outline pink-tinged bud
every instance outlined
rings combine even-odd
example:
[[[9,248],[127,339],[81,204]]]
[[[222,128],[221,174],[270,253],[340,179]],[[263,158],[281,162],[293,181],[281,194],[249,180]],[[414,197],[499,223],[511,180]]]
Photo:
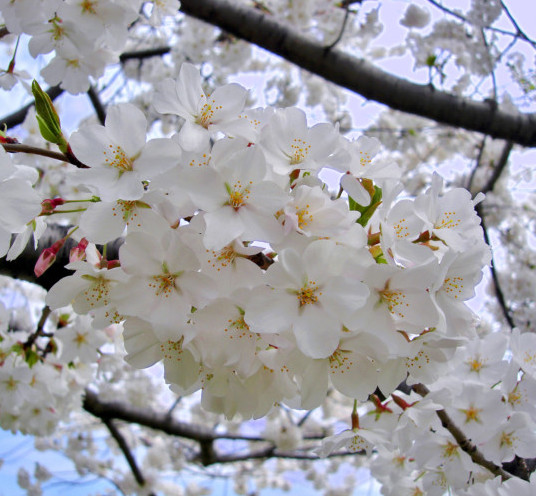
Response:
[[[376,412],[377,414],[386,413],[384,412],[392,413],[392,411],[387,405],[390,401],[386,401],[383,405],[380,399],[376,394],[372,394],[370,397],[376,408]]]
[[[106,268],[109,270],[110,270],[114,268],[120,267],[120,261],[118,260],[111,260],[107,262],[107,264]]]
[[[53,244],[52,246],[42,251],[34,268],[34,272],[36,277],[40,277],[54,262],[57,254],[64,244],[66,239],[61,239]]]
[[[390,394],[395,403],[401,408],[405,411],[407,408],[411,407],[417,403],[418,402],[409,403],[407,402],[402,398],[394,394]]]
[[[87,239],[86,238],[82,238],[76,247],[72,248],[70,252],[69,258],[69,262],[71,263],[76,261],[80,261],[84,259],[86,255],[85,251],[89,243]]]
[[[41,202],[42,208],[41,214],[39,215],[45,215],[49,214],[53,212],[57,206],[62,205],[66,202],[61,198],[56,198],[54,199],[46,199]]]

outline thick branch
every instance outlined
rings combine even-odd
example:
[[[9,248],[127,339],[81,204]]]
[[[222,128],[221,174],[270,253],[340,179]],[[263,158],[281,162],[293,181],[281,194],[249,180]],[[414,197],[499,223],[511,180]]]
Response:
[[[62,278],[72,274],[72,272],[64,267],[69,263],[69,256],[70,250],[77,244],[70,237],[57,254],[55,263],[40,277],[37,279],[34,273],[34,267],[42,250],[50,246],[57,241],[65,236],[73,226],[61,226],[54,224],[50,224],[47,228],[45,232],[39,241],[39,248],[35,251],[33,240],[29,241],[23,251],[15,260],[8,262],[4,258],[0,258],[0,274],[19,279],[25,280],[39,285],[46,289],[50,289],[54,284]],[[108,260],[115,260],[119,259],[119,249],[124,240],[120,238],[106,244],[107,248],[106,255]],[[265,270],[273,263],[273,259],[262,252],[247,257],[256,264],[261,268]]]
[[[536,114],[512,114],[498,109],[494,102],[478,102],[437,90],[431,86],[416,84],[388,73],[361,59],[336,49],[327,49],[318,43],[296,32],[291,25],[286,26],[257,9],[245,7],[223,0],[182,0],[181,11],[194,17],[217,26],[235,36],[255,44],[295,64],[332,82],[392,108],[424,117],[446,124],[484,133],[496,138],[506,139],[525,146],[536,146]]]
[[[65,265],[69,262],[69,256],[70,250],[77,244],[71,238],[67,239],[64,246],[60,250],[57,255],[55,263],[40,277],[37,279],[34,273],[34,268],[42,249],[51,246],[52,244],[65,236],[72,226],[61,226],[52,224],[48,226],[45,232],[39,240],[39,246],[36,251],[32,240],[30,240],[21,254],[15,260],[8,262],[4,258],[0,258],[0,274],[28,281],[39,285],[48,290],[58,281],[62,278],[73,274],[72,270],[65,269]],[[118,250],[123,241],[122,239],[118,239],[113,242],[107,244],[107,256],[108,260],[113,260],[118,258]]]
[[[227,463],[255,459],[261,459],[273,457],[278,458],[307,459],[319,459],[317,455],[303,451],[279,451],[273,445],[239,454],[224,454],[218,453],[214,446],[214,441],[220,439],[237,440],[255,442],[270,442],[261,437],[226,433],[217,433],[209,427],[177,421],[166,413],[162,413],[117,402],[101,402],[97,395],[90,390],[86,390],[83,407],[86,411],[99,418],[107,425],[112,419],[116,419],[145,426],[165,433],[169,435],[181,437],[198,442],[200,446],[200,451],[197,457],[202,464],[206,466],[217,463]],[[344,452],[342,453],[334,453],[330,456],[348,456],[356,454]],[[322,436],[313,435],[303,438],[309,440],[322,439]]]

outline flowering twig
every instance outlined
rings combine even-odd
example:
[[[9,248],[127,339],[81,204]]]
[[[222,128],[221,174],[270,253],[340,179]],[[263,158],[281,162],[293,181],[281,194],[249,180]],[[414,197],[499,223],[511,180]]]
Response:
[[[483,454],[478,449],[465,435],[457,425],[452,420],[445,410],[439,410],[435,412],[441,421],[443,427],[449,431],[460,447],[464,451],[470,456],[473,462],[485,468],[496,476],[501,476],[502,480],[504,481],[511,478],[511,475],[501,468],[485,458]],[[431,391],[423,384],[413,384],[413,390],[420,395],[424,397]]]

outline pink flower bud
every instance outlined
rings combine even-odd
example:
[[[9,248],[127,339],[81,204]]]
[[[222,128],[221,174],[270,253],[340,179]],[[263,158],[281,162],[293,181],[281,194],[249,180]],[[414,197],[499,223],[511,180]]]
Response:
[[[57,206],[62,205],[66,202],[61,198],[56,198],[54,199],[46,199],[41,202],[42,208],[41,214],[39,215],[44,215],[49,214],[53,212]]]
[[[70,263],[83,260],[85,257],[85,251],[87,247],[89,242],[86,238],[82,238],[76,247],[72,248],[70,252],[69,259]]]
[[[34,268],[34,272],[36,277],[40,277],[54,262],[59,251],[63,246],[65,242],[65,239],[61,239],[53,244],[52,246],[42,251],[36,264]]]
[[[107,262],[107,269],[110,270],[114,268],[120,267],[120,265],[121,265],[119,260],[111,260]]]

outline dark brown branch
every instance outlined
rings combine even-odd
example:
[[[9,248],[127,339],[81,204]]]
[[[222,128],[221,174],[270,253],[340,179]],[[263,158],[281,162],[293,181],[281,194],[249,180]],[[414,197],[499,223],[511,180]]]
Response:
[[[255,459],[278,458],[313,460],[320,459],[317,455],[303,450],[291,451],[280,451],[271,444],[266,447],[237,454],[226,454],[218,453],[214,446],[214,441],[221,439],[271,443],[264,438],[260,437],[224,433],[219,434],[209,427],[177,421],[166,414],[117,402],[101,402],[97,395],[90,390],[86,390],[83,407],[86,411],[103,420],[105,424],[113,419],[122,420],[126,422],[134,423],[160,431],[170,435],[192,440],[199,443],[200,450],[194,459],[199,461],[205,466],[220,463],[230,463]],[[365,453],[336,452],[329,456],[353,456]],[[315,435],[303,437],[307,440],[320,440],[324,437]]]
[[[123,453],[138,485],[144,488],[146,481],[138,466],[136,461],[124,437],[111,419],[107,418],[103,418],[102,421],[106,426],[112,436],[116,441],[119,447]],[[148,496],[154,496],[153,492]]]
[[[15,112],[0,119],[0,125],[3,129],[4,124],[10,129],[22,123],[26,116],[29,109],[34,105],[34,101],[22,108]],[[50,87],[46,92],[51,99],[53,101],[65,91],[58,86]]]
[[[76,243],[70,238],[66,240],[65,244],[57,254],[55,263],[41,277],[36,278],[33,270],[42,249],[50,246],[55,242],[64,237],[73,226],[62,226],[51,224],[47,228],[44,234],[39,241],[39,249],[35,251],[32,239],[30,240],[22,252],[15,260],[8,262],[4,258],[0,258],[0,274],[28,281],[40,285],[45,289],[49,289],[58,281],[62,278],[72,274],[72,271],[65,269],[65,265],[69,263],[69,253]],[[262,252],[246,257],[256,264],[262,269],[266,269],[273,263],[273,259]],[[124,241],[121,237],[111,242],[107,243],[107,260],[117,260],[119,257],[119,248]]]
[[[448,430],[456,441],[462,450],[466,452],[471,458],[473,462],[485,468],[496,476],[501,476],[503,481],[511,478],[511,475],[501,468],[485,458],[483,454],[478,449],[465,435],[461,430],[452,420],[445,410],[438,410],[436,413],[440,420],[444,428]],[[429,392],[428,388],[422,384],[413,385],[413,390],[423,397],[427,395]]]
[[[298,66],[365,97],[387,105],[392,108],[424,117],[446,124],[484,133],[496,138],[506,139],[525,146],[536,146],[536,114],[514,114],[500,110],[494,102],[478,102],[437,90],[433,86],[413,83],[379,69],[367,61],[335,49],[327,51],[321,44],[298,33],[290,26],[286,26],[255,8],[249,8],[224,0],[182,0],[181,12],[217,26],[235,36],[255,44],[294,63]]]
[[[39,240],[39,246],[36,251],[32,240],[30,240],[20,255],[15,260],[8,262],[4,258],[0,258],[0,274],[28,281],[39,285],[48,290],[58,281],[62,278],[70,275],[74,272],[64,267],[69,261],[69,255],[70,251],[77,243],[71,238],[67,239],[64,245],[60,250],[57,255],[55,263],[41,276],[38,279],[33,272],[35,265],[42,250],[60,239],[64,238],[72,226],[61,226],[53,224],[48,226],[45,232]],[[118,258],[119,247],[123,243],[123,239],[118,239],[113,242],[107,244],[107,256],[108,260],[113,260]]]
[[[42,156],[65,162],[70,163],[80,168],[88,168],[88,166],[79,161],[73,154],[66,154],[36,147],[20,144],[15,144],[1,143],[7,153],[24,153]]]
[[[29,336],[27,340],[24,344],[24,348],[27,349],[31,347],[38,337],[45,335],[44,330],[44,326],[51,312],[51,308],[45,305],[43,308],[41,316],[39,322],[38,322],[36,331]]]
[[[164,47],[160,47],[136,51],[126,52],[120,55],[119,59],[122,64],[128,60],[140,60],[157,56],[161,56],[170,52],[171,47],[167,46],[162,46]]]
[[[88,89],[87,94],[92,104],[100,123],[103,125],[105,124],[106,114],[105,108],[101,101],[98,93],[93,86],[90,86],[89,91]]]
[[[170,435],[181,437],[199,442],[203,442],[208,443],[220,439],[255,441],[264,441],[263,438],[251,436],[243,436],[232,434],[217,434],[207,427],[178,421],[169,416],[165,413],[156,412],[148,409],[143,409],[117,402],[102,402],[95,393],[87,390],[85,396],[83,404],[83,408],[93,415],[102,419],[107,418],[112,418],[141,425],[158,430]]]
[[[498,303],[507,322],[511,329],[515,328],[515,323],[503,292],[495,265],[495,262],[492,250],[492,257],[490,269],[493,282]],[[496,183],[505,169],[513,146],[512,142],[507,142],[504,146],[499,161],[495,166],[492,174],[484,186],[481,191],[485,193],[492,191]],[[481,219],[481,222],[485,243],[491,246],[484,215],[484,209],[481,202],[474,208]]]
[[[119,447],[123,453],[131,469],[136,480],[140,486],[145,486],[145,479],[143,475],[139,469],[135,460],[126,441],[112,420],[108,418],[103,418],[102,421],[105,424],[113,438],[115,439]]]
[[[0,28],[0,39],[10,34],[8,29],[6,29],[8,28],[4,26]]]
[[[504,146],[501,153],[498,163],[494,165],[493,172],[487,182],[481,190],[481,192],[485,194],[493,190],[496,183],[505,169],[508,162],[508,159],[513,148],[513,142],[507,142]]]

